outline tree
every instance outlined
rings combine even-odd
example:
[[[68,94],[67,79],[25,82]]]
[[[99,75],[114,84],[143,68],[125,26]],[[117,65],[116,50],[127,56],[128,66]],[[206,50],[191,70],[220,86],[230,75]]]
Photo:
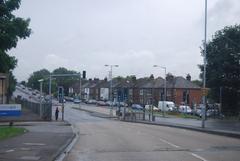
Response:
[[[202,81],[198,80],[192,80],[191,82],[199,86],[200,87],[202,87]]]
[[[66,77],[56,77],[56,85],[59,86],[63,86],[64,88],[64,93],[65,95],[69,95],[69,90],[68,92],[69,86],[70,88],[73,84],[78,83],[79,83],[79,76],[68,76]],[[60,67],[56,69],[53,72],[53,74],[78,74],[77,72],[73,70],[69,70],[63,67]]]
[[[206,57],[207,61],[206,70],[206,83],[208,88],[211,88],[210,92],[209,97],[219,103],[220,95],[220,88],[222,88],[222,95],[223,111],[227,112],[231,111],[232,112],[240,111],[240,25],[236,25],[234,26],[230,26],[216,32],[211,41],[207,42],[207,53]],[[203,65],[200,66],[201,71],[203,71]]]
[[[9,74],[9,81],[10,83],[8,91],[11,95],[14,89],[15,91],[16,80],[12,74],[12,70],[16,67],[17,63],[17,59],[13,56],[9,56],[7,53],[10,49],[15,48],[19,39],[24,39],[30,36],[32,30],[28,28],[30,20],[29,18],[25,20],[19,17],[13,16],[12,12],[16,10],[20,7],[20,4],[21,0],[0,0],[0,72]]]
[[[44,79],[43,88],[43,92],[48,93],[49,78],[50,72],[46,69],[41,69],[41,70],[33,72],[28,79],[27,86],[32,88],[35,89],[41,90],[39,89],[40,87],[40,85],[38,80],[43,79]]]

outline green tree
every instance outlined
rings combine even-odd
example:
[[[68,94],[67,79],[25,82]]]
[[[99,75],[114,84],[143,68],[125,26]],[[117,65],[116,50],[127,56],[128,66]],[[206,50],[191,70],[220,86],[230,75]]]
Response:
[[[236,25],[234,26],[230,26],[216,32],[211,41],[207,42],[207,53],[206,57],[207,61],[206,72],[206,83],[208,88],[211,88],[210,92],[209,97],[219,103],[220,95],[220,88],[222,88],[222,94],[223,112],[231,112],[236,113],[240,111],[240,25]],[[203,72],[203,66],[200,66],[200,68]]]
[[[70,88],[73,84],[78,83],[79,83],[79,77],[77,76],[68,76],[66,77],[56,77],[56,78],[55,82],[57,86],[62,86],[64,87],[64,91],[65,95],[69,95],[69,90],[68,92],[69,86]],[[78,74],[77,72],[73,70],[69,70],[63,67],[60,67],[56,69],[51,73],[56,74]],[[53,89],[55,91],[58,89],[55,89],[57,88]]]
[[[12,70],[16,67],[17,63],[17,59],[13,56],[9,56],[7,53],[10,49],[15,48],[19,39],[24,39],[30,36],[31,32],[32,31],[28,28],[30,20],[29,18],[25,20],[12,14],[12,12],[18,9],[19,9],[21,0],[0,0],[0,72],[9,74],[9,80],[10,84],[8,90],[11,95],[14,89],[15,89],[16,81],[12,73]]]
[[[33,88],[33,89],[37,89],[40,90],[39,87],[40,89],[40,84],[38,80],[43,79],[44,79],[43,88],[43,92],[48,93],[48,89],[49,81],[50,72],[46,69],[41,69],[41,70],[33,72],[28,79],[27,86]]]

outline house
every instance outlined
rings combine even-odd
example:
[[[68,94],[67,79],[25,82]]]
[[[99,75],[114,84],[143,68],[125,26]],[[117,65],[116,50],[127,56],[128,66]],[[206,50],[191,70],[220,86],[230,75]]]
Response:
[[[148,77],[136,79],[135,75],[127,78],[123,78],[119,77],[112,80],[112,92],[110,87],[111,82],[106,79],[100,80],[95,78],[94,80],[90,79],[85,82],[82,86],[82,98],[87,99],[85,100],[91,99],[102,100],[106,101],[111,99],[111,93],[112,93],[113,101],[118,102],[125,102],[129,104],[135,103],[144,105],[149,104],[153,104],[157,106],[158,102],[164,100],[165,84],[165,79],[159,77],[154,79],[153,77]],[[166,101],[172,101],[178,106],[184,104],[192,106],[194,104],[200,104],[202,96],[201,88],[190,81],[188,76],[187,80],[184,77],[178,76],[168,75],[166,79]]]
[[[107,78],[103,79],[105,80],[100,80],[96,86],[95,87],[97,91],[98,94],[97,99],[98,100],[109,100],[110,98],[110,81],[107,80]]]

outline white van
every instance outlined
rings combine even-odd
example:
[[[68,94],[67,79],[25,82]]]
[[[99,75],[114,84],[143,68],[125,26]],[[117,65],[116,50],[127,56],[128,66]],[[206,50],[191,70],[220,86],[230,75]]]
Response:
[[[160,101],[159,100],[158,105],[159,110],[164,111],[173,111],[175,109],[175,105],[174,102],[168,101]]]

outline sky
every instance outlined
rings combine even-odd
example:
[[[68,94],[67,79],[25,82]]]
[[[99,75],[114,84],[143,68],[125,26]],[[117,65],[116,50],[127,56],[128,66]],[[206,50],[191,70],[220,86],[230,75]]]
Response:
[[[39,1],[27,0],[22,0],[20,8],[14,14],[21,17],[31,19],[30,26],[33,32],[31,36],[24,40],[20,40],[16,48],[12,49],[9,54],[15,56],[18,60],[18,67],[13,71],[18,81],[27,80],[31,73],[44,68],[51,71],[59,67],[65,67],[72,70],[81,71],[86,70],[88,79],[94,77],[103,78],[108,75],[110,68],[103,65],[107,64],[112,65],[116,64],[120,66],[113,69],[113,76],[120,76],[135,75],[138,77],[146,77],[151,75],[164,77],[164,70],[161,68],[153,68],[153,64],[166,67],[167,71],[173,75],[185,77],[189,73],[193,79],[199,79],[199,71],[198,64],[202,64],[203,60],[200,51],[200,47],[204,38],[204,0],[67,0],[43,0]],[[208,0],[208,24],[207,39],[211,40],[213,34],[217,31],[228,25],[234,25],[240,22],[240,0]]]

